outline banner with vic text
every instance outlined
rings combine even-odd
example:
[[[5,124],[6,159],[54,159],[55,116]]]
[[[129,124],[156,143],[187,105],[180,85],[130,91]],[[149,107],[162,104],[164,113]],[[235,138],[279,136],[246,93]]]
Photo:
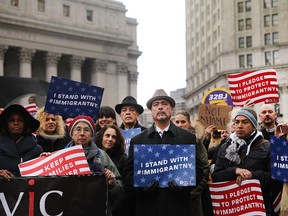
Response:
[[[44,156],[33,159],[25,162],[18,165],[20,170],[21,176],[53,176],[74,175],[91,174],[88,163],[85,156],[83,149],[81,145],[77,145],[72,147],[63,149],[55,152],[53,152],[51,156]]]
[[[215,216],[219,216],[226,215],[224,216],[247,215],[266,215],[265,207],[262,194],[261,187],[259,180],[254,179],[252,180],[243,180],[240,187],[235,181],[231,181],[215,183],[209,184],[210,193],[212,201],[213,209]]]
[[[180,186],[196,186],[196,178],[195,145],[181,144],[174,145],[170,144],[134,144],[134,187],[147,187],[151,182],[155,180],[159,182],[159,187],[163,188],[168,187],[168,182],[173,181],[173,180]]]
[[[240,73],[232,74],[227,75],[230,91],[232,98],[234,106],[243,106],[248,99],[249,99],[255,103],[265,102],[266,103],[276,103],[279,101],[278,86],[276,72],[276,70],[272,69],[266,69],[268,70],[249,71]]]
[[[79,115],[86,115],[92,117],[95,121],[98,116],[104,90],[104,88],[99,87],[95,86],[58,77],[52,76],[51,79],[46,101],[45,108],[45,112],[60,115],[69,118],[73,118]]]
[[[107,206],[107,190],[106,179],[104,175],[93,175],[89,176],[77,176],[55,177],[33,177],[29,178],[23,177],[15,177],[8,181],[0,179],[0,216],[35,216],[46,215],[85,216],[89,215],[106,216]]]

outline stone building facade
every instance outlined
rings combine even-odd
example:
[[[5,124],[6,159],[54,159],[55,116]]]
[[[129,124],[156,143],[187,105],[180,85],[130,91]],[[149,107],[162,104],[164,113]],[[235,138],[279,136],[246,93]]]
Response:
[[[288,118],[288,60],[287,56],[288,52],[288,1],[278,0],[235,0],[231,1],[223,0],[213,0],[209,1],[197,0],[186,0],[186,72],[187,87],[185,92],[186,108],[190,113],[193,118],[197,117],[200,103],[202,98],[206,92],[214,88],[224,88],[229,89],[227,78],[227,74],[256,70],[268,69],[271,68],[276,69],[279,89],[280,103],[276,104],[283,116],[278,118],[280,122]],[[259,110],[258,104],[254,109]]]
[[[141,54],[137,45],[137,37],[136,30],[137,24],[136,20],[125,16],[126,11],[125,7],[122,3],[111,0],[38,0],[33,1],[13,0],[0,0],[0,76],[4,76],[36,78],[49,82],[52,76],[57,76],[105,88],[102,105],[109,105],[113,107],[127,95],[131,95],[137,98],[137,80],[138,76],[137,67],[137,59]]]

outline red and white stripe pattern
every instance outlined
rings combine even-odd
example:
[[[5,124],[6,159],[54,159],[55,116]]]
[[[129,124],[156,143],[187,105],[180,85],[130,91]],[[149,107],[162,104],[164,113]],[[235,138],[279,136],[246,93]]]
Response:
[[[241,215],[266,215],[262,192],[261,189],[260,181],[252,179],[254,180],[248,180],[242,181],[241,186],[237,185],[235,181],[231,181],[215,183],[209,184],[210,192],[213,208],[214,214],[215,216],[222,215],[230,216]]]
[[[51,156],[44,157],[44,156],[36,158],[32,160],[22,163],[18,165],[20,170],[21,176],[51,176],[74,175],[91,174],[83,149],[81,145],[76,146],[54,152]]]
[[[30,114],[34,116],[38,110],[38,106],[37,108],[36,103],[32,103],[30,104],[24,106],[24,107]]]
[[[231,74],[227,76],[230,90],[234,106],[243,106],[245,102],[249,99],[255,103],[265,102],[266,103],[276,103],[279,101],[278,88],[277,78],[276,74],[276,70],[272,69],[267,70],[262,70],[242,72],[242,73]]]
[[[282,190],[281,190],[273,202],[273,204],[274,212],[278,214],[279,216],[280,214],[281,204]]]

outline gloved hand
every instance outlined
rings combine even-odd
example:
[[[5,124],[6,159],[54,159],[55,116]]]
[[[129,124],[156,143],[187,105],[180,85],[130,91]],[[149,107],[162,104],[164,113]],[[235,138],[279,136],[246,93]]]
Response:
[[[148,193],[151,193],[156,191],[159,187],[159,182],[155,180],[153,180],[149,185],[148,187],[144,188],[144,191]]]
[[[173,180],[169,182],[168,181],[168,185],[171,192],[176,193],[182,193],[184,191],[183,187],[181,187]]]

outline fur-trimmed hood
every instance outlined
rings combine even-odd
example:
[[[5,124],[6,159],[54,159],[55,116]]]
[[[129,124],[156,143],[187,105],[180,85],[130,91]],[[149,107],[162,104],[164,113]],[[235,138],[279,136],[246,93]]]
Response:
[[[202,140],[204,138],[205,134],[205,127],[198,121],[193,121],[192,120],[191,125],[194,129],[195,134],[197,141],[197,142]]]

